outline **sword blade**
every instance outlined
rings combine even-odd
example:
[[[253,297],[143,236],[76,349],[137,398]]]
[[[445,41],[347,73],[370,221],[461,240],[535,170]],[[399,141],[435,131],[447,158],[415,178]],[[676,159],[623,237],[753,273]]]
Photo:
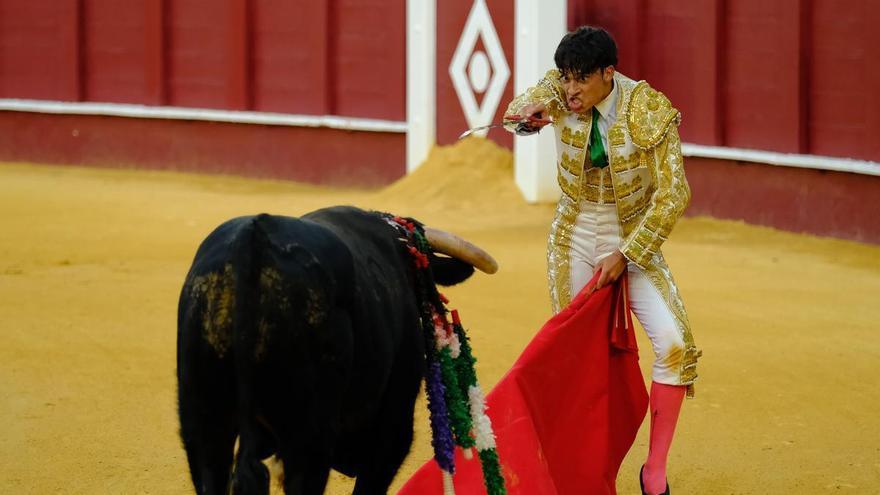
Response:
[[[507,123],[518,123],[529,122],[544,125],[551,124],[554,122],[550,119],[541,119],[533,117],[505,116],[504,119],[505,122],[490,124],[469,129],[463,132],[458,138],[458,141],[476,132],[480,131],[504,126]]]

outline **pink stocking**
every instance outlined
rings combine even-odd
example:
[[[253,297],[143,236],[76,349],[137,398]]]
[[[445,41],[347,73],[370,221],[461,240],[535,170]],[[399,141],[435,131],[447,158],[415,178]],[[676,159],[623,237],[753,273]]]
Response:
[[[650,397],[650,410],[651,418],[649,450],[643,473],[645,492],[652,495],[664,493],[667,484],[666,477],[667,456],[673,439],[675,428],[686,391],[686,386],[669,385],[652,382]]]

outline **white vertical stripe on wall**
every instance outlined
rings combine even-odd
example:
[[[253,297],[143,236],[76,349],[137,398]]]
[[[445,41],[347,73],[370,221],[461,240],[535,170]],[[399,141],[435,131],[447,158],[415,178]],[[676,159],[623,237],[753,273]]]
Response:
[[[548,70],[554,67],[553,56],[557,45],[567,31],[567,0],[516,0],[515,9],[515,28],[514,95],[519,94],[535,84]],[[535,136],[516,136],[514,140],[514,157],[515,181],[527,201],[532,203],[554,201],[559,198],[560,191],[556,179],[556,147],[553,129],[549,126]]]
[[[407,93],[406,97],[407,119],[407,136],[406,145],[407,173],[411,173],[426,159],[431,148],[435,143],[436,135],[436,0],[407,0]]]

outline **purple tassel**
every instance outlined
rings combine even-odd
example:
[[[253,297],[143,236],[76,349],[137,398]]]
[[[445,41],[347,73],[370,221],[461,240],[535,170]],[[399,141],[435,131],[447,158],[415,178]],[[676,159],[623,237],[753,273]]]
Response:
[[[442,379],[440,362],[434,361],[430,363],[426,383],[426,390],[432,431],[433,435],[432,442],[435,454],[435,459],[441,469],[450,473],[454,473],[454,442],[444,397],[445,389]]]

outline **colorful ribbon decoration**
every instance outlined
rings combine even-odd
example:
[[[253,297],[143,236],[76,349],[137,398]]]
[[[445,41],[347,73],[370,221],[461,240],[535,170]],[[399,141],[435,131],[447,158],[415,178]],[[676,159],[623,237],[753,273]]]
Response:
[[[453,476],[455,471],[454,450],[456,445],[463,449],[468,459],[471,447],[476,447],[481,463],[487,495],[503,495],[507,493],[502,474],[490,418],[486,414],[485,398],[478,382],[474,366],[476,360],[457,311],[447,309],[448,300],[436,290],[428,258],[431,248],[420,225],[411,220],[387,215],[385,220],[400,232],[413,259],[417,281],[417,297],[420,307],[421,323],[426,345],[425,349],[427,369],[426,388],[435,460],[443,473],[443,491],[445,495],[454,495]],[[451,324],[447,317],[448,313],[452,318]]]

